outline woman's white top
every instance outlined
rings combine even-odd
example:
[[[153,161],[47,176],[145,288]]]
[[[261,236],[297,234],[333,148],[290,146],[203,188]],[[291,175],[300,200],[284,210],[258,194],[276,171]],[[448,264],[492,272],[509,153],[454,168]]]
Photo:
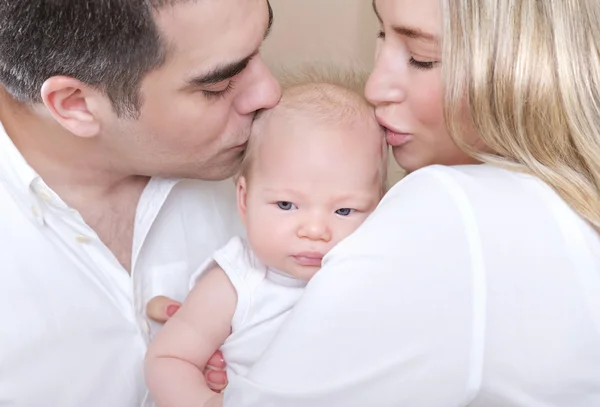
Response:
[[[600,407],[600,236],[550,188],[534,177],[485,165],[451,167],[433,166],[415,172],[394,186],[382,201],[375,213],[352,235],[326,255],[323,269],[310,281],[302,297],[263,356],[246,377],[232,378],[225,400],[225,407],[435,407],[471,406],[482,407]]]

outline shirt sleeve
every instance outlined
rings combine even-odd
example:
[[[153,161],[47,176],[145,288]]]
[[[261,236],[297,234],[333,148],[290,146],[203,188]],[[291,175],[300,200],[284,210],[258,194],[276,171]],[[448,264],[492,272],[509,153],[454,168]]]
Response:
[[[309,284],[303,297],[262,358],[247,377],[232,377],[225,395],[225,407],[333,407],[459,406],[468,404],[479,386],[483,351],[483,308],[475,286],[482,283],[478,270],[478,241],[477,226],[465,194],[446,172],[436,167],[414,172],[390,190],[376,211],[356,232],[333,249],[326,258],[323,267]]]

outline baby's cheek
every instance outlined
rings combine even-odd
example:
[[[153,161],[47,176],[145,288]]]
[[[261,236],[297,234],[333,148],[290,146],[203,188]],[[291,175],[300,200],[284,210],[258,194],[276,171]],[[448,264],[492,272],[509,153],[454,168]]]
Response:
[[[289,239],[286,240],[281,231],[276,225],[272,225],[272,227],[261,227],[250,229],[248,231],[248,238],[255,253],[264,263],[271,263],[277,260],[282,250],[281,246],[286,243]]]

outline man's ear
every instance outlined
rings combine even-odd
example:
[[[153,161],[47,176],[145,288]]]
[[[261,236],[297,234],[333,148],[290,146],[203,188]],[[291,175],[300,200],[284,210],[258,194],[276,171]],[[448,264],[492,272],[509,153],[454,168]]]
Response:
[[[42,99],[45,106],[56,121],[71,133],[80,137],[93,137],[100,133],[101,129],[101,124],[97,116],[97,108],[100,102],[99,98],[106,98],[101,92],[86,85],[80,81],[71,77],[63,76],[54,76],[45,81],[42,87],[41,92]]]
[[[247,209],[246,205],[247,201],[247,182],[245,176],[240,176],[236,182],[237,204],[239,214],[243,224],[246,226],[246,215]]]

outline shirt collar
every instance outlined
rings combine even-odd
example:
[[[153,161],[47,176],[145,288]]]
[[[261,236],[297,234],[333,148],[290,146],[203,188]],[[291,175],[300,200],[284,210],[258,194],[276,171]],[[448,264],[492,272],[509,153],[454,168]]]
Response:
[[[59,196],[46,185],[41,177],[27,162],[8,135],[0,121],[0,182],[6,184],[7,190],[37,224],[43,225],[46,212],[44,207],[49,204],[66,211],[74,212]],[[169,179],[153,177],[146,187],[138,205],[138,209],[141,213],[140,219],[151,220],[146,227],[149,228],[161,207],[175,185],[179,183],[180,179]],[[144,230],[142,234],[144,239],[148,230]]]
[[[289,287],[304,287],[307,285],[308,281],[297,278],[285,272],[275,269],[271,268],[267,268],[266,278],[276,283],[277,284]]]
[[[31,199],[31,187],[34,181],[40,178],[38,174],[26,161],[6,132],[0,121],[0,179],[14,192],[19,195],[19,199]]]
[[[34,184],[42,182],[41,177],[27,162],[8,135],[0,121],[0,183],[4,184],[6,190],[23,211],[33,222],[39,226],[45,225],[44,212],[40,203],[33,190]]]

